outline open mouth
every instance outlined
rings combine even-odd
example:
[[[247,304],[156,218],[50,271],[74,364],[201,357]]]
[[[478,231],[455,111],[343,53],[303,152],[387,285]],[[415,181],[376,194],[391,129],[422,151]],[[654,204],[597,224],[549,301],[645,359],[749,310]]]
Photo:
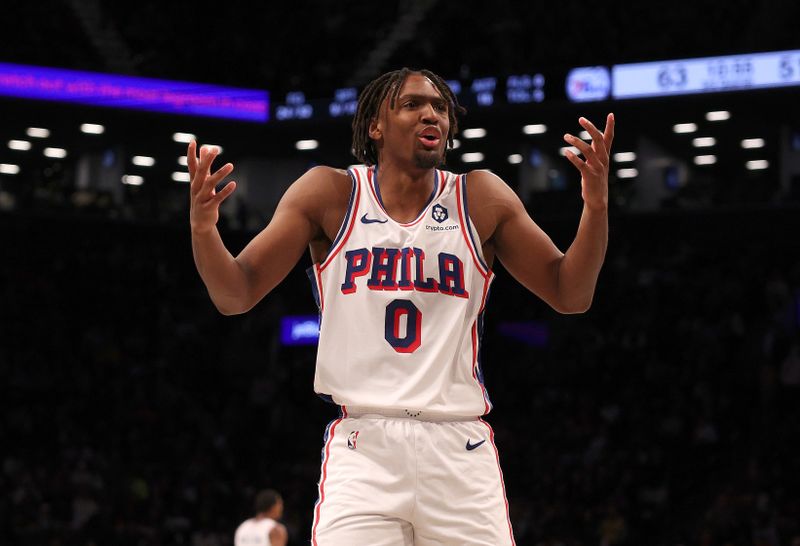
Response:
[[[422,134],[420,134],[418,138],[424,147],[430,149],[436,148],[439,144],[441,139],[435,131],[431,130],[427,130]]]

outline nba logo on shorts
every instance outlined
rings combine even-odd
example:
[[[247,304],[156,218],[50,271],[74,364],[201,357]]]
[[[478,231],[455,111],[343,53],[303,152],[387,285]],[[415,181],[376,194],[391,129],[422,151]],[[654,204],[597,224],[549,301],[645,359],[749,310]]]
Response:
[[[432,209],[432,218],[439,223],[441,223],[448,219],[448,213],[447,209],[439,204],[436,204]]]
[[[347,447],[352,450],[355,450],[357,446],[357,440],[359,433],[359,431],[352,431],[349,435],[347,439]]]

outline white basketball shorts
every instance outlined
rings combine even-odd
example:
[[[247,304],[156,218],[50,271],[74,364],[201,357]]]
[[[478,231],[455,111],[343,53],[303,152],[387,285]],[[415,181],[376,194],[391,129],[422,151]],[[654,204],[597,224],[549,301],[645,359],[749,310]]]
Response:
[[[479,545],[494,546],[515,544],[509,516],[501,469],[491,427],[481,419],[465,421],[430,421],[413,418],[368,414],[353,416],[349,407],[350,416],[333,421],[327,428],[319,488],[319,498],[315,507],[312,534],[312,546],[386,546]]]

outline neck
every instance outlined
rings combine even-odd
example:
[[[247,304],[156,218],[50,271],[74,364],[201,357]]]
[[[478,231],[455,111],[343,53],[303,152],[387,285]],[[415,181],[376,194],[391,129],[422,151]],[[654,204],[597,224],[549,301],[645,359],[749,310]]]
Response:
[[[434,168],[410,170],[406,168],[399,168],[395,165],[382,163],[377,166],[377,177],[381,200],[388,214],[398,222],[409,222],[416,218],[427,203],[434,188]]]

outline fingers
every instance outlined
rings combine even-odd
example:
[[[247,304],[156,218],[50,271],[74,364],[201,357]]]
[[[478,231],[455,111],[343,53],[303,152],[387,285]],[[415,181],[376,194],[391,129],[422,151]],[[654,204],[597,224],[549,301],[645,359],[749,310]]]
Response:
[[[588,174],[588,165],[583,161],[574,153],[570,150],[565,151],[565,155],[570,162],[581,172],[582,177],[586,178]]]
[[[218,204],[222,202],[233,193],[236,188],[236,181],[231,181],[223,187],[214,197]]]
[[[194,177],[197,168],[196,145],[196,141],[192,140],[189,144],[187,150],[187,165],[190,177]]]
[[[220,181],[232,171],[233,167],[230,163],[224,166],[212,175],[210,175],[210,169],[213,162],[219,153],[219,148],[215,146],[200,146],[199,161],[195,162],[194,172],[192,175],[190,170],[191,179],[190,183],[192,196],[199,193],[211,195],[214,195],[214,188]],[[191,161],[187,155],[187,165]],[[193,148],[190,143],[190,149],[195,149]]]
[[[592,145],[599,155],[598,159],[604,166],[608,163],[607,159],[608,153],[605,144],[604,137],[592,122],[584,117],[580,117],[579,122],[589,133],[592,139]]]
[[[613,113],[609,113],[607,116],[605,131],[603,137],[604,142],[608,151],[610,152],[614,137],[615,123],[615,118]]]

